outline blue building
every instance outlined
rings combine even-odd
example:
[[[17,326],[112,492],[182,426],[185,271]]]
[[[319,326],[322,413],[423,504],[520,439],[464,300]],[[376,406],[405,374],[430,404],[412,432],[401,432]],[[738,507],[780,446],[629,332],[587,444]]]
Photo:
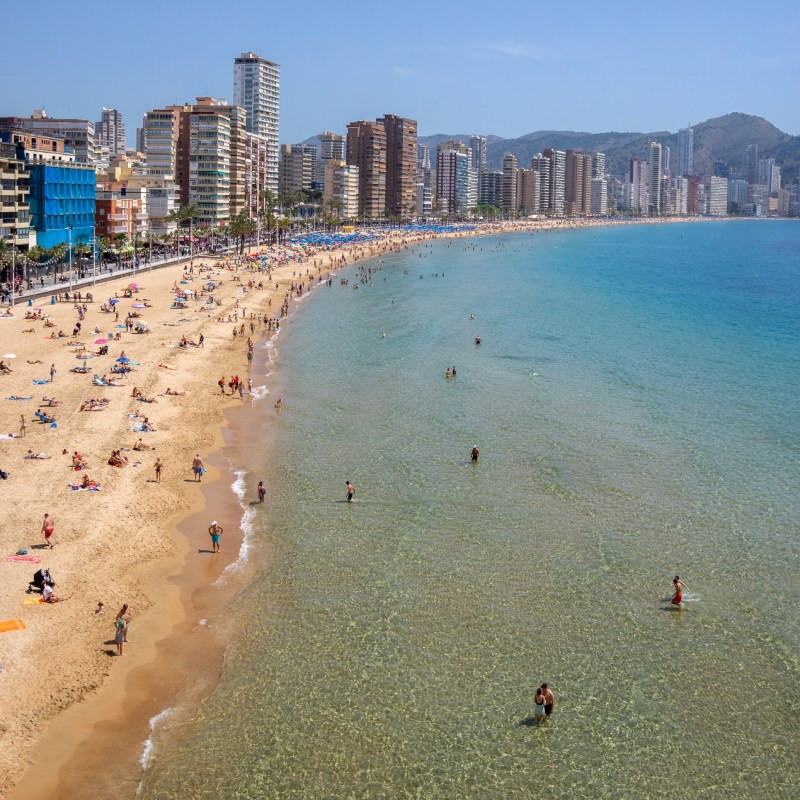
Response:
[[[94,169],[81,165],[54,165],[46,164],[29,164],[28,169],[30,177],[30,226],[36,230],[37,244],[48,249],[60,243],[68,243],[70,239],[69,227],[72,228],[71,240],[73,245],[89,242],[93,237],[95,221],[96,197],[96,174]]]

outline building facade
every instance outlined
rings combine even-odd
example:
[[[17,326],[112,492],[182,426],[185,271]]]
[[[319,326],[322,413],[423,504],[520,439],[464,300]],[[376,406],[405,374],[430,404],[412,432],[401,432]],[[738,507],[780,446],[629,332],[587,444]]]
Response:
[[[280,177],[279,186],[282,193],[313,189],[317,179],[318,170],[317,163],[317,147],[310,144],[286,144],[281,146]]]
[[[417,151],[417,121],[390,114],[386,114],[377,121],[384,126],[386,138],[386,193],[385,206],[389,214],[402,217],[414,215],[416,211]]]
[[[468,212],[468,180],[471,154],[467,146],[458,141],[447,141],[437,146],[436,188],[437,210],[446,213],[464,215]]]
[[[487,164],[487,137],[479,135],[471,135],[469,145],[472,154],[471,159],[471,165],[473,170],[480,176]]]
[[[707,214],[711,216],[725,216],[727,213],[728,179],[712,175],[709,179],[707,198]]]
[[[279,187],[279,134],[280,112],[280,66],[251,52],[247,52],[234,59],[233,103],[246,111],[246,131],[264,137],[267,143],[267,165],[266,188],[277,194]]]
[[[548,206],[547,210],[556,215],[560,215],[565,213],[566,156],[566,152],[549,148],[543,151],[543,157],[548,159],[550,163],[549,188],[548,195]]]
[[[323,192],[323,207],[329,209],[333,214],[341,219],[354,218],[359,215],[359,170],[357,166],[348,164],[345,160],[328,158],[325,163],[324,187]]]
[[[127,147],[126,142],[125,126],[122,117],[122,113],[116,109],[103,107],[100,120],[95,124],[95,136],[96,144],[107,148],[111,158],[117,155],[125,155]]]
[[[76,163],[94,166],[97,158],[94,123],[87,120],[75,119],[50,118],[43,109],[36,109],[30,117],[0,117],[0,129],[25,131],[54,138],[63,139],[66,148],[75,155]]]
[[[30,190],[29,176],[21,147],[12,143],[0,142],[0,238],[18,250],[25,251],[29,249],[30,245],[29,194]]]
[[[319,153],[318,174],[317,178],[318,188],[324,188],[324,181],[325,167],[328,161],[332,160],[339,161],[346,161],[347,157],[346,152],[346,137],[329,131],[318,134],[319,148]]]
[[[376,219],[385,215],[386,203],[386,131],[381,123],[361,120],[348,124],[347,143],[347,164],[358,167],[359,183],[359,215],[371,219]]]
[[[694,131],[690,126],[679,130],[678,135],[679,139],[678,144],[678,175],[682,177],[693,175],[693,145]]]
[[[87,243],[92,239],[95,221],[96,176],[94,168],[79,164],[67,164],[55,165],[39,163],[29,165],[30,185],[30,213],[31,225],[36,231],[37,244],[47,249],[71,240],[72,244]]]
[[[656,216],[661,215],[663,210],[662,191],[662,179],[663,175],[662,166],[663,149],[661,144],[656,142],[651,142],[649,146],[648,175],[648,189],[649,193],[648,210],[649,214]]]

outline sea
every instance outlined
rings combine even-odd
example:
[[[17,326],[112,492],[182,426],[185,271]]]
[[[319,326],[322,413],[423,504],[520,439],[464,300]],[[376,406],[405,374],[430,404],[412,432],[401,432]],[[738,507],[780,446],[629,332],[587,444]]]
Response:
[[[258,349],[265,388],[246,411],[249,446],[231,463],[247,529],[248,579],[216,624],[229,641],[219,683],[199,707],[155,724],[137,797],[153,800],[209,798],[798,798],[800,789],[800,222],[722,221],[705,223],[625,225],[444,240],[414,246],[350,266],[295,307],[279,336]],[[545,720],[534,715],[534,691],[545,681],[556,695],[556,711]],[[687,585],[679,608],[670,603],[674,575]],[[269,487],[264,506],[250,506],[259,479]],[[346,480],[355,486],[354,503],[345,501]]]

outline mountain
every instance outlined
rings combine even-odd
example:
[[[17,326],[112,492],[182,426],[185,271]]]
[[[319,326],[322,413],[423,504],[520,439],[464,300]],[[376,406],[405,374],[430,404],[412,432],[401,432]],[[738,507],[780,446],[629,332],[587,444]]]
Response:
[[[788,183],[796,179],[800,170],[800,137],[784,133],[763,118],[741,113],[732,113],[694,125],[694,172],[712,174],[714,160],[722,160],[733,166],[741,166],[746,147],[751,144],[760,145],[762,158],[774,157],[782,167],[783,182]],[[648,132],[616,132],[596,133],[550,130],[533,132],[511,140],[495,136],[488,137],[487,150],[488,165],[492,168],[499,168],[504,154],[511,153],[516,156],[520,167],[528,166],[533,155],[547,148],[606,152],[607,173],[621,176],[626,173],[631,156],[646,159],[650,141],[657,141],[670,146],[674,166],[678,149],[678,134],[667,131]],[[454,139],[468,143],[469,136],[436,134],[431,136],[419,136],[419,142],[431,146],[432,155],[440,142]]]

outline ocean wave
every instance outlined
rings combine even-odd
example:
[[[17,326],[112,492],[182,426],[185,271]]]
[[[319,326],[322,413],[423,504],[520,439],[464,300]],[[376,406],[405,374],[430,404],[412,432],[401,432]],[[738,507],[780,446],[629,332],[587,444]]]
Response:
[[[251,543],[254,532],[254,521],[257,513],[245,502],[246,492],[245,470],[235,470],[235,478],[231,487],[238,500],[242,510],[242,514],[239,525],[243,535],[238,557],[225,568],[222,573],[212,585],[218,585],[225,580],[228,575],[242,568],[248,560]]]
[[[147,769],[151,760],[153,745],[153,737],[156,726],[173,712],[173,708],[168,708],[149,719],[149,734],[143,745],[143,751],[139,761],[140,765],[143,770]]]

